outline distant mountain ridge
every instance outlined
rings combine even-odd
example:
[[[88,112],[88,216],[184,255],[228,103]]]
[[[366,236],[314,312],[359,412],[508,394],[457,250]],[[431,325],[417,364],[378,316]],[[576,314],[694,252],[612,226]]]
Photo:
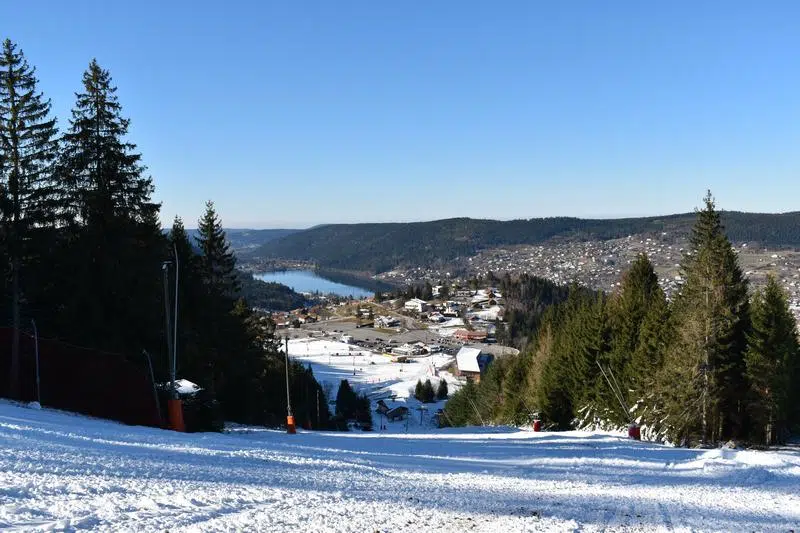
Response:
[[[246,254],[249,250],[254,250],[268,242],[285,237],[303,230],[293,229],[251,229],[225,228],[224,231],[233,251],[239,255]],[[187,233],[194,244],[194,238],[198,236],[198,229],[187,229]]]
[[[417,266],[442,264],[460,257],[470,256],[484,249],[509,245],[540,244],[550,241],[574,241],[607,240],[632,235],[669,233],[677,239],[688,237],[696,216],[693,212],[664,216],[612,219],[586,219],[562,217],[504,221],[464,218],[408,223],[331,224],[294,232],[271,240],[247,253],[248,257],[308,261],[316,263],[318,267],[375,273],[385,272],[400,266]],[[735,242],[753,242],[772,247],[800,247],[800,212],[771,214],[722,211],[721,216],[729,238]]]

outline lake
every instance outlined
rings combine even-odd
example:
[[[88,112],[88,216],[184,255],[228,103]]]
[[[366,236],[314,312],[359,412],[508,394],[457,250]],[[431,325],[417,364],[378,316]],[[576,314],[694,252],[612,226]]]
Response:
[[[332,281],[319,276],[314,271],[300,270],[290,270],[286,271],[280,271],[254,274],[255,278],[268,282],[275,282],[288,286],[297,292],[304,293],[319,292],[325,294],[331,293],[345,297],[352,297],[356,298],[373,296],[374,292],[369,290]]]

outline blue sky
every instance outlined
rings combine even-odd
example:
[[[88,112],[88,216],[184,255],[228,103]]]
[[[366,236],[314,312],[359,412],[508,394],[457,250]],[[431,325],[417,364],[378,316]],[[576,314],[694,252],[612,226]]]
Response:
[[[433,2],[318,1],[54,2],[0,2],[0,34],[18,43],[37,70],[42,90],[51,98],[61,126],[65,128],[82,73],[93,56],[112,73],[125,114],[132,119],[130,141],[137,143],[156,185],[165,224],[177,214],[192,228],[207,199],[213,199],[227,227],[302,227],[329,222],[408,221],[464,216],[505,219],[563,215],[588,217],[635,216],[691,211],[710,187],[723,209],[772,212],[800,210],[800,2],[638,2],[439,1]]]

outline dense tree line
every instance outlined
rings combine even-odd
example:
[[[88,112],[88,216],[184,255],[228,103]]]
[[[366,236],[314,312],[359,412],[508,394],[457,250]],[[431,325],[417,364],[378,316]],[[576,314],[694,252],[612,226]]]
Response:
[[[336,398],[335,416],[333,423],[337,428],[342,429],[346,428],[348,421],[354,421],[359,424],[361,428],[367,431],[372,430],[372,417],[369,398],[364,394],[358,394],[351,386],[348,380],[344,379],[340,383]]]
[[[393,285],[373,278],[371,276],[352,272],[352,271],[317,267],[313,270],[315,274],[328,280],[350,286],[357,287],[370,291],[388,291],[393,289]]]
[[[129,119],[124,117],[110,74],[93,59],[85,72],[65,132],[59,133],[47,99],[38,90],[35,72],[15,44],[5,39],[0,52],[0,247],[7,264],[2,286],[2,322],[14,328],[10,368],[2,370],[11,398],[20,397],[20,357],[19,332],[35,319],[40,335],[111,354],[140,354],[143,349],[153,354],[157,381],[168,380],[166,351],[168,332],[163,310],[173,304],[165,294],[161,268],[168,267],[169,282],[174,283],[176,251],[179,265],[177,363],[178,375],[199,384],[218,400],[225,420],[275,424],[285,420],[284,362],[267,319],[253,313],[240,295],[240,278],[222,226],[210,201],[200,222],[196,242],[191,242],[179,218],[165,237],[158,219],[160,206],[152,201],[153,183],[134,144],[128,140]],[[299,365],[291,365],[292,392],[298,396],[294,411],[300,422],[322,419],[327,425],[327,401],[322,401],[324,414],[317,416],[316,397],[321,390],[311,372]]]
[[[453,261],[492,247],[544,243],[552,240],[567,241],[605,240],[641,234],[656,235],[666,232],[675,240],[689,237],[694,217],[692,213],[655,217],[618,219],[583,219],[563,217],[502,221],[462,218],[413,223],[338,224],[321,226],[302,231],[268,242],[252,253],[253,257],[275,258],[310,261],[322,268],[377,273],[388,271],[398,267],[421,266],[446,267],[452,272]],[[800,213],[772,214],[725,212],[722,216],[728,238],[736,242],[757,242],[764,246],[800,246]]]
[[[675,300],[668,303],[649,260],[641,254],[624,275],[618,291],[610,295],[569,287],[566,300],[543,311],[530,342],[520,355],[497,359],[478,384],[467,384],[447,403],[445,421],[451,424],[504,423],[523,424],[536,415],[553,427],[620,427],[632,423],[641,423],[649,436],[687,444],[713,444],[732,439],[768,444],[782,441],[800,425],[800,351],[795,320],[788,306],[787,297],[774,277],[770,277],[765,288],[751,293],[709,192],[703,209],[698,211],[681,269],[685,282]]]
[[[273,282],[267,282],[255,278],[252,274],[245,272],[238,272],[238,281],[241,287],[241,294],[251,306],[270,311],[287,311],[305,307],[310,303],[303,295],[296,292],[285,285]]]
[[[583,292],[588,295],[593,294],[590,290],[581,288],[576,286],[572,288],[558,284],[546,279],[525,274],[513,278],[507,274],[499,278],[490,273],[483,279],[479,279],[477,284],[482,285],[498,286],[504,300],[505,308],[504,321],[497,323],[496,339],[499,343],[524,348],[539,328],[543,316],[547,309],[556,304],[562,303],[568,298],[570,290]]]

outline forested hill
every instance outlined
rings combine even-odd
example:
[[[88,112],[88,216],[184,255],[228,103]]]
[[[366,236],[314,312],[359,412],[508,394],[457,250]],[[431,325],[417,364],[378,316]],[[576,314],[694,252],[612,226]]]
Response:
[[[615,219],[584,219],[564,217],[503,221],[462,218],[413,223],[382,223],[325,225],[299,232],[268,242],[251,254],[256,257],[303,260],[316,262],[320,267],[364,271],[378,273],[400,266],[434,264],[473,254],[480,250],[505,245],[538,244],[553,240],[606,240],[630,235],[667,232],[677,237],[687,236],[695,219],[694,212],[667,216]],[[766,246],[800,246],[800,212],[777,214],[731,212],[721,214],[729,237],[734,242],[758,242]]]
[[[288,236],[302,230],[292,229],[240,229],[226,228],[225,231],[227,239],[233,251],[240,255],[247,253],[249,250],[253,250],[273,240]],[[198,229],[190,229],[186,231],[194,240],[198,235]]]

